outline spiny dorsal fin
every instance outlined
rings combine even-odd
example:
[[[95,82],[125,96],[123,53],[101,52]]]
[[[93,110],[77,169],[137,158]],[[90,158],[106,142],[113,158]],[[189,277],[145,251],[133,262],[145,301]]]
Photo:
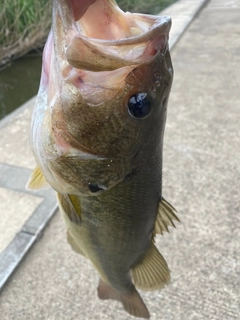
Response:
[[[71,222],[78,224],[82,223],[81,222],[81,218],[80,201],[79,197],[78,197],[74,195],[62,194],[58,193],[57,196],[59,203],[59,205],[63,212],[67,215]]]
[[[67,240],[71,247],[74,252],[75,250],[75,252],[84,256],[85,256],[83,252],[80,248],[79,246],[71,234],[69,230],[67,230]]]
[[[46,180],[41,170],[37,165],[36,167],[33,171],[26,185],[26,189],[28,190],[32,190],[37,191],[37,190],[46,189],[50,187],[50,186]]]
[[[173,220],[180,221],[176,215],[175,213],[176,211],[174,207],[163,198],[162,199],[159,204],[158,212],[155,223],[155,233],[157,233],[163,235],[163,231],[169,232],[168,227],[168,226],[172,226],[175,227],[175,225],[173,222]]]
[[[116,300],[121,301],[125,310],[130,314],[136,317],[148,319],[150,318],[150,315],[148,310],[145,304],[134,286],[133,285],[131,291],[128,292],[124,291],[118,291],[100,279],[99,285],[98,288],[98,297],[103,300],[108,299],[112,299]]]
[[[152,241],[150,249],[139,264],[131,270],[134,283],[135,283],[136,287],[142,290],[156,290],[162,288],[170,282],[170,271],[167,264],[165,260],[156,247]]]

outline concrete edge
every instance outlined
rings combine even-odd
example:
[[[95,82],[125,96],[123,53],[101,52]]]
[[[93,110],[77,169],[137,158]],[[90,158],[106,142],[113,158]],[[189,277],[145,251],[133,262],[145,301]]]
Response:
[[[169,15],[172,19],[172,27],[170,31],[169,45],[169,49],[172,50],[185,32],[191,23],[203,8],[210,0],[180,0],[168,7],[162,11],[159,15]]]
[[[25,190],[25,186],[16,187],[16,183],[7,185],[2,182],[2,186],[8,189],[29,193],[43,198],[43,202],[39,205],[17,235],[0,255],[0,293],[8,280],[24,258],[38,238],[41,233],[52,218],[58,207],[52,190],[48,190],[45,195],[42,193],[33,193]],[[159,15],[171,15],[173,22],[176,16],[181,23],[171,33],[169,46],[171,51],[196,16],[207,3],[210,0],[180,0],[161,12]],[[26,176],[29,177],[31,171],[27,169],[0,164],[0,172],[4,170],[6,175],[9,168],[11,169],[11,176],[19,177],[19,179],[14,179],[21,182],[27,181]],[[0,121],[0,129],[12,121],[16,117],[32,104],[36,97],[33,97],[17,109]],[[23,174],[26,179],[21,179]],[[15,170],[13,175],[13,169]]]
[[[12,122],[17,116],[23,112],[24,112],[24,110],[28,108],[32,105],[33,105],[36,98],[36,96],[35,96],[31,98],[22,105],[15,110],[13,111],[2,119],[0,121],[0,130],[6,125]]]
[[[22,192],[42,198],[43,200],[37,207],[10,243],[0,255],[0,292],[12,274],[28,252],[55,213],[58,207],[53,189],[43,190],[39,192],[33,192],[25,190],[25,185],[31,173],[31,170],[14,166],[4,164],[0,164],[0,174],[1,178],[0,183],[0,187],[18,192]]]

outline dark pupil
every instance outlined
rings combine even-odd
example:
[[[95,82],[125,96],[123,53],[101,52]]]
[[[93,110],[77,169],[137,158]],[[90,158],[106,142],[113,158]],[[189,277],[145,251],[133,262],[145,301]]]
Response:
[[[102,189],[102,188],[97,185],[99,184],[94,183],[90,183],[88,184],[90,191],[94,193],[99,191],[104,189]]]
[[[129,112],[133,117],[138,118],[143,118],[147,116],[150,112],[151,108],[151,102],[146,93],[138,93],[134,95],[129,99],[128,106]]]

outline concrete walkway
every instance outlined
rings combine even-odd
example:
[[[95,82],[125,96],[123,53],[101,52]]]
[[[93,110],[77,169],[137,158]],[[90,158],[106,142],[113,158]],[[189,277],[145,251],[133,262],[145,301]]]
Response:
[[[172,52],[172,57],[175,73],[174,82],[170,100],[164,147],[164,185],[163,194],[178,210],[182,222],[171,233],[157,239],[157,244],[172,270],[172,280],[170,286],[161,291],[141,293],[151,312],[151,319],[158,320],[239,319],[240,309],[240,214],[240,192],[239,188],[240,170],[240,132],[239,128],[240,114],[240,79],[239,75],[240,55],[240,1],[211,0],[203,9],[189,27]],[[119,303],[112,301],[105,302],[97,300],[96,291],[98,277],[89,262],[71,251],[65,239],[65,229],[60,214],[55,214],[42,236],[25,258],[3,289],[0,298],[0,318],[5,320],[12,319],[33,319],[92,320],[96,319],[121,320],[134,319],[126,314]],[[38,236],[56,208],[53,195],[42,193],[37,196],[25,192],[23,187],[30,171],[35,164],[28,146],[28,133],[33,101],[32,100],[12,117],[0,123],[0,208],[1,212],[0,235],[0,275],[4,273],[15,257],[21,258]],[[170,7],[165,13],[172,15],[177,27],[176,32],[184,29],[182,22],[190,21],[190,16],[183,7],[180,11],[183,17],[174,18],[174,10]],[[179,6],[187,2],[187,8],[198,1],[185,0],[178,2]],[[10,250],[13,242],[17,254]]]

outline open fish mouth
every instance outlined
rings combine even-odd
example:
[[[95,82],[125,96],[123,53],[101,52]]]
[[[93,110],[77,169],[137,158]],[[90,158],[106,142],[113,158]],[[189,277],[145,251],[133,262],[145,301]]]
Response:
[[[122,11],[114,0],[54,0],[53,11],[53,16],[52,35],[50,34],[46,47],[46,53],[54,42],[54,56],[58,66],[53,80],[50,79],[50,88],[52,84],[60,81],[55,78],[61,78],[64,82],[74,86],[72,90],[77,89],[77,92],[81,94],[82,99],[89,105],[98,105],[111,98],[116,94],[117,88],[124,85],[126,77],[136,67],[153,59],[160,51],[163,55],[168,48],[169,33],[171,26],[171,18],[168,16],[155,16],[125,12]],[[53,96],[49,90],[49,100]],[[50,70],[47,65],[46,69]],[[49,57],[45,60],[49,61]],[[57,85],[61,87],[61,83]]]
[[[55,38],[58,43],[55,43],[56,48],[59,48],[59,54],[65,58],[70,66],[78,69],[98,72],[115,70],[124,67],[137,65],[153,58],[159,51],[164,52],[166,48],[168,40],[168,36],[171,25],[171,19],[167,16],[154,16],[139,14],[132,14],[128,12],[123,12],[113,0],[54,0],[54,6],[53,21],[57,35]]]

